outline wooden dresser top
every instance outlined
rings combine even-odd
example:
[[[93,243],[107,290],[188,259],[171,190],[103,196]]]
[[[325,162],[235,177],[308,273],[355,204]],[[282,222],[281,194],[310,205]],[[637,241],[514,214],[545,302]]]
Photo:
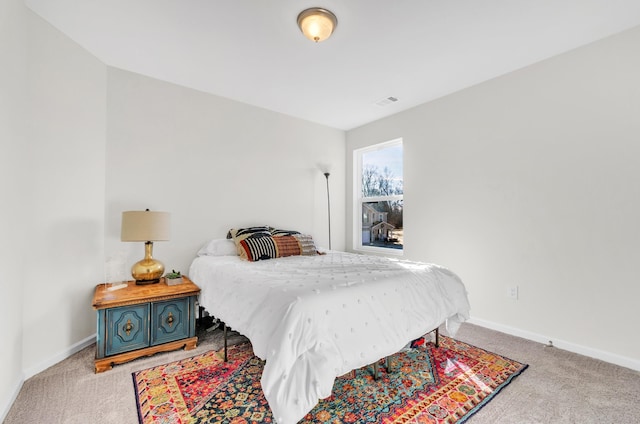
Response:
[[[183,276],[183,283],[171,286],[166,285],[164,277],[159,283],[144,285],[136,285],[134,280],[126,282],[127,286],[116,290],[108,290],[113,284],[109,283],[105,284],[99,284],[96,286],[92,304],[94,309],[101,309],[162,300],[195,295],[199,294],[200,288],[191,281],[187,277]]]

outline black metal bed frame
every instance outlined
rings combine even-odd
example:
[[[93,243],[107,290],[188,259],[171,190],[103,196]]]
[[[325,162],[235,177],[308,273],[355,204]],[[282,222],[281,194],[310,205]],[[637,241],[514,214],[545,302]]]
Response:
[[[227,335],[227,331],[229,327],[222,321],[223,326],[224,344],[224,362],[228,362],[228,357],[227,350],[228,346]],[[436,348],[439,348],[439,326],[434,329],[426,333],[427,334],[434,332],[435,336],[435,341],[434,343]],[[379,362],[377,361],[373,363],[374,371],[374,380],[378,380],[379,376]],[[385,367],[387,370],[387,372],[390,372],[389,358],[388,355],[385,359]],[[353,374],[355,378],[355,370],[352,370]]]

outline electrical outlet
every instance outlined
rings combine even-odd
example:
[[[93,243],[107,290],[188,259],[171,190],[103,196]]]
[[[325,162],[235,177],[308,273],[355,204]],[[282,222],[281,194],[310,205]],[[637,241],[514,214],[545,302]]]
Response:
[[[508,287],[507,288],[507,297],[511,299],[517,300],[518,298],[518,286],[510,286]]]

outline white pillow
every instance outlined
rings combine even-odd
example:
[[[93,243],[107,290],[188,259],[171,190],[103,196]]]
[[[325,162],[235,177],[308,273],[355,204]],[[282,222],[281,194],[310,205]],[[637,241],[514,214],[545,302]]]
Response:
[[[198,256],[237,256],[237,249],[235,244],[232,239],[213,239],[204,245],[197,253]]]

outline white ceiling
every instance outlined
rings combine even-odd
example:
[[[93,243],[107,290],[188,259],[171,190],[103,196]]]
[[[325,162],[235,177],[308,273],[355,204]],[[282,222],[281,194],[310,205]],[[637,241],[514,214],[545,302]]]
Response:
[[[24,0],[29,7],[108,65],[178,84],[340,129],[348,130],[520,68],[640,24],[640,0],[221,0]],[[331,9],[338,18],[338,26],[331,38],[315,45],[301,34],[296,24],[297,13],[312,5]],[[399,101],[383,107],[374,103],[389,96],[397,97]]]

